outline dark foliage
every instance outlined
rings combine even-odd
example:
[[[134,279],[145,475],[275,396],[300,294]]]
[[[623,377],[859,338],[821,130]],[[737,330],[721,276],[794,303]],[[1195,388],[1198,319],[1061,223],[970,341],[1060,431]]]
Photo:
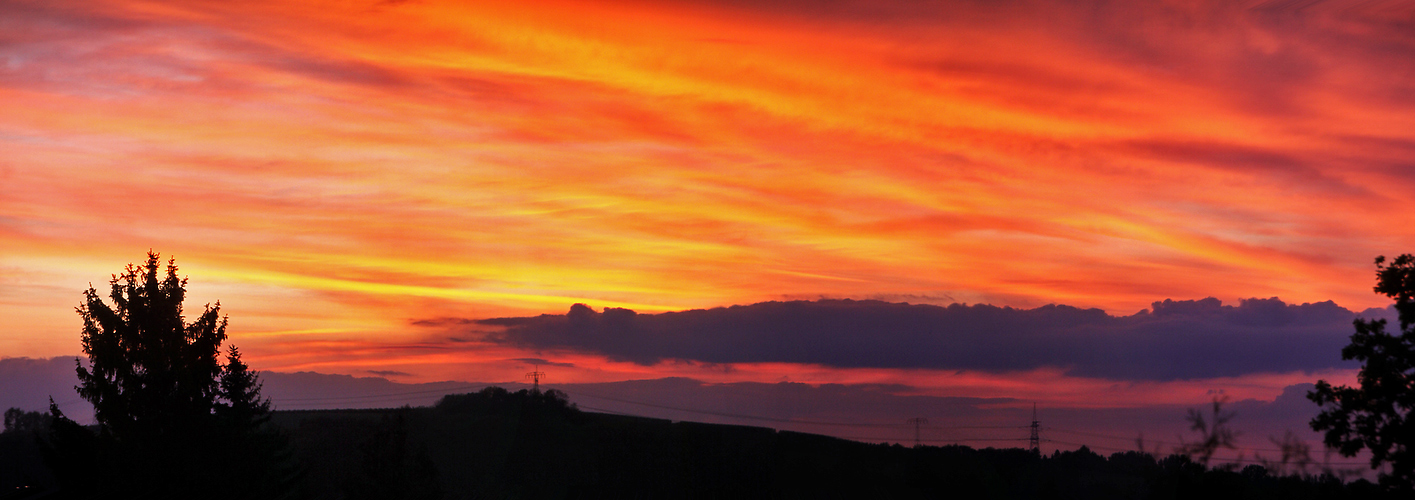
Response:
[[[1361,361],[1363,365],[1358,375],[1359,387],[1333,386],[1325,381],[1318,381],[1316,389],[1307,396],[1324,410],[1311,423],[1312,429],[1324,433],[1324,443],[1349,458],[1363,449],[1370,450],[1372,469],[1387,463],[1391,469],[1380,474],[1380,483],[1387,488],[1409,492],[1415,489],[1415,422],[1410,412],[1415,408],[1415,260],[1407,253],[1398,257],[1387,266],[1384,257],[1376,258],[1377,278],[1376,292],[1395,299],[1400,325],[1400,334],[1387,333],[1385,320],[1357,320],[1350,344],[1341,350],[1343,359]]]
[[[1207,418],[1203,412],[1194,409],[1190,409],[1186,418],[1191,424],[1190,430],[1199,433],[1199,439],[1194,442],[1184,442],[1176,452],[1188,456],[1207,467],[1214,454],[1221,449],[1235,449],[1236,433],[1228,424],[1237,414],[1223,411],[1222,406],[1227,400],[1216,396],[1212,402],[1211,414]]]
[[[512,411],[536,416],[554,414],[563,416],[577,414],[575,405],[568,402],[568,395],[563,392],[552,389],[544,392],[525,390],[510,392],[503,388],[492,386],[478,392],[458,395],[447,395],[440,399],[435,408],[441,411],[453,413],[468,413],[492,411]]]
[[[3,419],[3,433],[27,433],[35,435],[46,433],[49,428],[51,419],[49,415],[36,411],[25,411],[18,408],[11,408],[5,411]]]
[[[40,453],[39,440],[49,432],[50,418],[48,414],[36,411],[25,411],[18,408],[10,408],[4,414],[4,431],[0,433],[0,499],[8,499],[5,494],[11,490],[20,491],[43,490],[45,486],[54,484],[52,475],[39,459]]]
[[[381,423],[358,448],[363,460],[357,472],[345,486],[345,498],[352,500],[436,500],[442,497],[436,466],[428,455],[425,446],[421,446],[414,452],[407,441],[406,413],[410,410],[406,409],[393,415],[384,415]]]
[[[283,498],[293,493],[298,474],[282,436],[268,424],[271,403],[261,398],[259,380],[240,359],[240,352],[231,346],[222,364],[219,353],[228,321],[219,314],[220,305],[209,306],[190,324],[183,315],[186,279],[178,279],[176,263],[168,261],[165,274],[159,273],[159,256],[150,252],[144,267],[129,266],[111,280],[110,307],[92,287],[85,292],[85,301],[77,310],[83,319],[82,343],[91,367],[78,366],[79,394],[95,406],[96,432],[72,422],[51,404],[52,424],[48,460],[65,492],[71,496],[166,498]]]

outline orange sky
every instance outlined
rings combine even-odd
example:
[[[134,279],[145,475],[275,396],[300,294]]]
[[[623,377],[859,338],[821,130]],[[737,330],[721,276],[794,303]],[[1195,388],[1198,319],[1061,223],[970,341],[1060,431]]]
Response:
[[[428,342],[421,318],[563,314],[573,302],[650,312],[819,297],[1031,307],[1057,302],[1127,315],[1163,299],[1279,297],[1291,304],[1332,300],[1353,311],[1387,304],[1371,291],[1374,256],[1415,251],[1415,61],[1408,57],[1415,42],[1386,3],[1292,11],[1204,1],[1075,5],[1056,2],[539,2],[363,1],[295,2],[116,1],[50,2],[19,0],[0,5],[0,336],[0,357],[77,354],[79,293],[152,250],[177,258],[197,302],[220,299],[231,320],[231,337],[258,369],[362,374],[398,370],[405,381],[518,379],[529,356],[576,364],[557,375],[577,381],[680,375],[712,380],[911,381],[968,394],[1014,379],[1023,395],[1061,374],[959,375],[781,366],[632,365],[571,353],[526,353],[500,346],[454,349]],[[1199,400],[1206,385],[1252,386],[1259,397],[1310,375],[1187,383]],[[1109,382],[1076,380],[1100,394]]]

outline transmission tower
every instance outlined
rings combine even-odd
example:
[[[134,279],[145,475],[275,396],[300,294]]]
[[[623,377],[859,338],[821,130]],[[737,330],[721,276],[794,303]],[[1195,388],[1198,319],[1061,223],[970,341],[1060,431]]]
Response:
[[[924,417],[915,417],[907,420],[907,422],[914,425],[915,429],[915,447],[921,447],[921,435],[920,430],[921,426],[928,423],[928,419]]]
[[[530,372],[526,373],[525,377],[533,380],[533,393],[539,393],[539,389],[538,387],[540,378],[545,377],[545,373],[538,370],[538,365],[535,365],[535,371]]]
[[[1029,446],[1031,450],[1037,453],[1040,453],[1040,449],[1039,445],[1040,441],[1040,437],[1039,433],[1040,429],[1039,421],[1037,417],[1037,409],[1036,404],[1034,401],[1033,418],[1030,428],[1030,435]]]

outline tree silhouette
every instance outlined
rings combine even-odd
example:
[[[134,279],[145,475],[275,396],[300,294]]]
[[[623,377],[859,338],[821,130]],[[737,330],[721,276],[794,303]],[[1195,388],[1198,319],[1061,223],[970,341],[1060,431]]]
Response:
[[[50,423],[49,416],[37,411],[24,411],[19,408],[12,407],[4,412],[4,433],[33,433],[38,434],[47,432]]]
[[[1334,386],[1321,379],[1307,397],[1322,407],[1322,412],[1309,423],[1313,429],[1324,433],[1324,443],[1349,458],[1363,449],[1370,450],[1372,469],[1389,463],[1390,472],[1380,474],[1380,482],[1388,488],[1410,490],[1415,484],[1415,420],[1410,413],[1415,407],[1415,260],[1415,259],[1407,253],[1396,258],[1387,267],[1384,256],[1376,258],[1377,278],[1376,292],[1394,298],[1400,324],[1399,335],[1386,332],[1387,320],[1355,320],[1351,343],[1342,349],[1342,359],[1362,361],[1363,365],[1358,375],[1359,387]]]
[[[1184,442],[1181,438],[1181,445],[1176,449],[1176,453],[1190,456],[1203,466],[1207,467],[1214,454],[1221,449],[1235,449],[1237,434],[1228,424],[1237,414],[1230,412],[1224,412],[1221,407],[1228,401],[1226,397],[1214,396],[1212,401],[1211,416],[1206,419],[1203,413],[1194,409],[1190,409],[1186,418],[1191,423],[1191,430],[1199,433],[1200,439],[1194,442]]]
[[[219,359],[221,344],[226,338],[227,318],[220,316],[220,304],[206,306],[196,319],[187,324],[183,315],[186,279],[178,279],[176,262],[169,259],[164,274],[159,273],[159,255],[150,251],[142,268],[131,265],[111,279],[110,307],[91,286],[77,310],[83,320],[82,344],[91,366],[78,365],[79,395],[93,404],[99,432],[91,439],[82,435],[90,432],[66,418],[51,404],[55,466],[94,470],[55,471],[68,490],[100,490],[107,494],[165,498],[277,498],[292,492],[297,470],[291,466],[280,435],[263,426],[269,418],[270,402],[261,398],[258,377],[241,361],[238,349],[229,348],[224,365]]]
[[[260,392],[263,384],[259,381],[256,373],[252,371],[241,360],[237,346],[229,346],[227,357],[228,361],[221,374],[219,382],[219,394],[221,399],[216,403],[214,410],[217,415],[237,428],[254,429],[267,422],[270,418],[271,402],[261,397]]]

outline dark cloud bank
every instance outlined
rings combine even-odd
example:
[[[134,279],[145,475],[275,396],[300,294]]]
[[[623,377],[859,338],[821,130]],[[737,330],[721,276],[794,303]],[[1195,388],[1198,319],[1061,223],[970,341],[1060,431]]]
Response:
[[[657,314],[639,314],[629,309],[607,308],[602,313],[576,303],[567,314],[478,320],[477,324],[502,328],[485,336],[487,340],[521,347],[589,352],[647,365],[666,360],[686,360],[708,363],[786,362],[848,367],[957,369],[997,372],[1059,367],[1073,375],[1132,380],[1178,380],[1357,366],[1340,359],[1340,349],[1348,343],[1354,317],[1391,317],[1389,310],[1371,309],[1358,314],[1330,302],[1295,305],[1276,299],[1245,299],[1237,306],[1224,305],[1215,298],[1155,302],[1152,308],[1129,316],[1112,316],[1101,310],[1052,305],[1032,309],[956,304],[948,306],[845,300],[775,302]]]

